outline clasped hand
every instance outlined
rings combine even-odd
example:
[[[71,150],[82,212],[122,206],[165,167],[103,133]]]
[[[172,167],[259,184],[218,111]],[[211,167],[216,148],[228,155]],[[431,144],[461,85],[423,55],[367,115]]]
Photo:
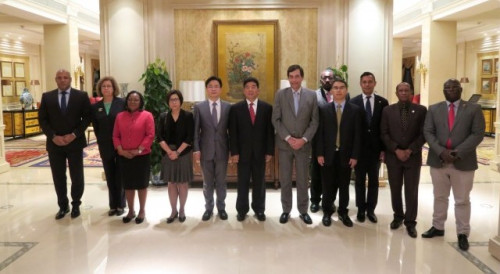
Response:
[[[295,150],[299,150],[305,144],[305,140],[301,138],[299,138],[290,137],[287,141],[290,146]]]
[[[440,155],[440,157],[444,163],[452,163],[456,160],[458,159],[457,152],[456,150],[445,149]]]
[[[65,146],[69,144],[76,138],[74,134],[67,134],[65,135],[55,135],[52,140],[56,145],[61,146]]]

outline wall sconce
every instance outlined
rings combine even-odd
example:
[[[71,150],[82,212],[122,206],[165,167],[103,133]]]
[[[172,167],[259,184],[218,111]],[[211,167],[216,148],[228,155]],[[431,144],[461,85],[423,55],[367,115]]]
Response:
[[[76,87],[78,87],[78,82],[84,83],[83,82],[83,78],[85,74],[84,65],[83,61],[79,61],[81,62],[79,64],[75,66],[74,71],[75,88]],[[82,80],[81,78],[82,76]]]
[[[469,81],[468,77],[463,77],[460,79],[460,83],[469,83]]]
[[[425,83],[426,75],[428,71],[427,67],[422,63],[420,61],[418,56],[417,55],[416,66],[416,71],[422,75],[423,79],[423,85],[425,88]]]

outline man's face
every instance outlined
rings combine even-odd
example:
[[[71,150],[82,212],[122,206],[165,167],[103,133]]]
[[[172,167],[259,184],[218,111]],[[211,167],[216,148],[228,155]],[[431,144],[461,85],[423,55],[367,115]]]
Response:
[[[344,101],[346,97],[348,91],[346,86],[343,82],[337,81],[338,82],[334,82],[331,89],[331,93],[334,101],[340,103]]]
[[[221,92],[221,87],[218,81],[217,80],[213,80],[209,82],[206,88],[207,96],[210,100],[215,101],[219,99]]]
[[[297,69],[288,74],[288,78],[290,85],[293,90],[297,90],[301,87],[301,83],[303,79],[303,78],[300,73],[300,71],[301,70]]]
[[[68,89],[71,85],[72,78],[71,77],[68,71],[57,71],[55,79],[58,89],[64,91]]]
[[[396,95],[400,102],[406,103],[410,103],[411,101],[412,95],[410,86],[406,84],[399,84],[397,88]]]
[[[259,94],[259,88],[258,88],[256,83],[251,81],[247,83],[246,83],[243,90],[246,100],[247,98],[250,102],[254,102],[257,98]]]
[[[374,91],[375,85],[376,87],[376,82],[372,76],[370,75],[366,76],[363,76],[360,81],[360,85],[362,89],[362,92],[366,95],[372,95]]]
[[[325,70],[321,75],[320,78],[321,87],[326,91],[330,91],[332,86],[333,77],[333,72],[329,70]]]
[[[462,89],[458,80],[448,80],[444,85],[443,92],[446,99],[448,101],[453,103],[461,98]]]

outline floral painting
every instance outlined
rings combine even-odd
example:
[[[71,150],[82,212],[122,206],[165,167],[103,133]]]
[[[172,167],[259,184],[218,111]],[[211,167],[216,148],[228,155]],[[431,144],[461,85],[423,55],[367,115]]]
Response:
[[[216,37],[215,54],[216,58],[215,65],[216,74],[222,79],[223,84],[221,97],[226,101],[235,102],[244,99],[243,88],[243,83],[245,79],[251,76],[257,78],[260,84],[260,90],[259,99],[272,103],[274,102],[274,93],[277,89],[277,46],[276,37],[277,21],[215,21],[214,25]]]

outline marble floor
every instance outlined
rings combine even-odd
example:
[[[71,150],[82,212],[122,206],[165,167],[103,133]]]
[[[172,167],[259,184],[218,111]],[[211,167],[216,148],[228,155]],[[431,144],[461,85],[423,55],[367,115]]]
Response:
[[[440,273],[500,273],[500,262],[488,254],[487,241],[498,233],[500,175],[482,165],[476,175],[472,194],[471,247],[469,252],[462,252],[457,248],[453,210],[450,208],[445,237],[424,240],[419,234],[430,227],[432,211],[432,190],[428,167],[423,167],[420,191],[418,225],[419,238],[409,238],[404,227],[394,231],[389,229],[392,213],[388,186],[381,188],[377,212],[380,221],[376,224],[355,222],[356,209],[352,198],[350,205],[354,228],[343,227],[335,215],[332,227],[324,227],[321,223],[322,213],[311,214],[314,224],[307,226],[301,222],[295,208],[290,222],[283,225],[278,222],[281,211],[279,190],[269,189],[267,193],[267,222],[258,222],[251,213],[244,222],[237,222],[235,209],[236,191],[230,188],[226,201],[229,220],[223,221],[216,217],[207,222],[200,221],[204,208],[201,188],[190,189],[186,210],[187,220],[183,223],[166,224],[165,220],[170,212],[166,187],[149,187],[146,221],[142,224],[123,224],[120,217],[107,217],[107,190],[99,168],[85,168],[86,183],[81,217],[72,219],[68,216],[58,221],[54,220],[57,206],[49,168],[18,167],[0,175],[0,273],[194,273]],[[355,191],[351,185],[351,198]]]

